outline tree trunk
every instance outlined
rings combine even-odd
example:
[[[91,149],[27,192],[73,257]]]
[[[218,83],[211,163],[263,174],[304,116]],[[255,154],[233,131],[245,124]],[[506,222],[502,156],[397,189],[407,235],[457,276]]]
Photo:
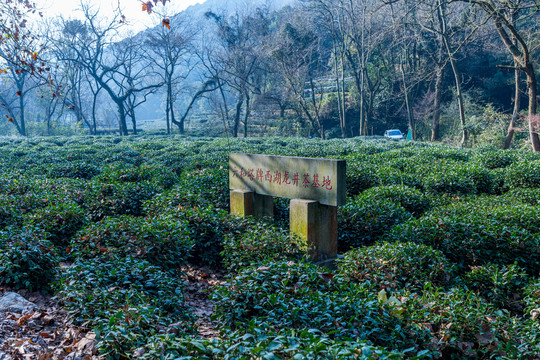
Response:
[[[121,136],[127,136],[128,134],[126,119],[125,108],[124,110],[123,102],[119,101],[121,102],[117,102],[118,111],[119,119],[119,131]]]
[[[172,84],[169,78],[167,86],[167,106],[168,110],[167,119],[167,133],[170,134],[171,123],[175,122],[174,110],[173,105],[174,107],[174,103],[172,91]],[[183,134],[183,130],[182,128],[182,132]]]
[[[133,134],[136,135],[137,135],[137,130],[136,123],[135,112],[132,108],[129,112],[130,113],[130,117],[132,122]]]
[[[434,105],[433,122],[431,132],[431,142],[440,141],[440,121],[441,107],[442,93],[442,89],[443,69],[439,66],[436,71],[435,94]]]
[[[402,78],[403,88],[408,118],[408,127],[412,134],[412,139],[415,140],[415,131],[413,113],[409,100],[409,95],[405,78],[403,62],[403,60],[401,57],[400,67]]]
[[[521,103],[520,88],[520,71],[517,67],[520,65],[514,60],[514,65],[516,69],[514,73],[515,81],[514,107],[512,117],[509,124],[508,128],[507,133],[503,147],[505,150],[510,148],[513,137],[515,132],[515,128],[517,120],[519,113]]]
[[[187,108],[179,121],[176,120],[174,116],[173,105],[172,101],[169,105],[171,114],[172,115],[171,120],[173,124],[177,125],[181,134],[184,134],[185,121],[192,107],[199,97],[208,92],[214,91],[217,87],[208,89],[214,82],[214,80],[208,80],[202,85],[201,89],[196,92],[193,96]]]
[[[236,106],[236,110],[234,118],[233,133],[233,137],[237,138],[238,136],[238,132],[239,128],[241,111],[244,99],[243,100],[243,95],[244,94],[240,93]]]
[[[448,49],[450,60],[451,65],[455,79],[458,105],[459,110],[460,122],[462,129],[462,138],[460,142],[460,146],[464,146],[468,140],[468,133],[466,129],[465,113],[464,110],[463,97],[461,87],[461,80],[459,71],[456,66],[452,55]]]
[[[170,105],[169,100],[169,96],[167,93],[166,106],[166,123],[167,133],[169,136],[171,132],[170,127],[170,113],[169,109]]]
[[[19,117],[19,131],[22,136],[27,136],[27,133],[25,125],[25,115],[24,96],[25,96],[22,88],[18,88],[21,93],[19,97],[20,116]]]
[[[334,38],[334,44],[333,48],[334,52],[334,65],[335,79],[337,95],[338,114],[339,118],[340,127],[342,138],[346,138],[346,129],[344,123],[344,114],[342,113],[341,96],[341,90],[340,77],[337,57],[338,57],[337,45],[335,44],[336,40]]]
[[[538,132],[539,122],[536,115],[537,109],[537,82],[535,73],[533,65],[529,62],[525,68],[525,72],[527,76],[528,94],[529,98],[528,113],[528,119],[530,138],[534,152],[540,152],[540,140]]]
[[[96,115],[97,97],[97,93],[96,93],[93,99],[92,113],[93,129],[93,134],[95,135],[97,132],[97,122]]]
[[[248,121],[250,113],[250,97],[248,93],[246,92],[245,96],[246,98],[246,104],[244,120],[244,138],[247,138],[248,136]]]
[[[324,140],[326,139],[324,126],[320,118],[319,110],[317,106],[315,94],[315,87],[314,83],[313,78],[310,73],[309,78],[309,80],[311,92],[311,100],[313,108],[314,108],[315,116],[317,123],[318,128],[319,126],[320,136],[323,141]],[[322,99],[322,95],[321,93],[321,97]]]

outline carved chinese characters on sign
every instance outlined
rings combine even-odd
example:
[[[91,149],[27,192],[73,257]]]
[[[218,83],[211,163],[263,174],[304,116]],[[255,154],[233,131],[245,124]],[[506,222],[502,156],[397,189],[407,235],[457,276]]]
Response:
[[[345,161],[341,160],[292,157],[246,154],[229,154],[229,179],[231,189],[244,189],[251,190],[259,194],[297,199],[316,200],[323,204],[337,206],[344,204],[345,200]]]
[[[259,168],[255,169],[247,169],[241,168],[239,170],[237,166],[233,166],[231,171],[233,172],[233,177],[242,177],[254,181],[273,183],[284,186],[302,186],[305,188],[323,188],[327,190],[333,190],[332,181],[331,176],[322,176],[322,185],[319,179],[319,173],[311,174],[305,174],[301,175],[297,172],[293,174],[287,171],[278,171],[280,170],[273,171]],[[255,171],[256,177],[251,176]],[[300,184],[300,179],[302,179],[302,183]],[[292,175],[292,183],[290,178]]]

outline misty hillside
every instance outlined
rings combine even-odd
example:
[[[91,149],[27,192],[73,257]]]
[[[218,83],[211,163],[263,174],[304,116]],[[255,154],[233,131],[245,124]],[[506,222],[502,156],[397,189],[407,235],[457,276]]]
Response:
[[[178,15],[189,17],[191,19],[200,19],[207,11],[211,11],[219,13],[225,12],[226,13],[232,13],[236,11],[244,11],[263,5],[267,5],[271,10],[276,10],[288,4],[292,4],[295,0],[208,0],[203,3],[192,5]]]
[[[260,6],[267,6],[269,10],[273,11],[278,10],[284,6],[291,4],[296,0],[208,0],[204,2],[190,6],[170,19],[171,26],[176,26],[179,22],[183,24],[187,22],[194,31],[200,31],[212,26],[212,22],[205,17],[205,13],[209,11],[219,14],[232,14],[238,11],[239,13],[251,11]],[[147,102],[141,105],[137,110],[137,115],[140,120],[146,121],[147,127],[156,119],[161,118],[164,110],[160,105],[162,98],[162,94],[154,94],[149,96]],[[197,79],[200,77],[197,71],[190,74],[190,82],[192,87],[196,88],[199,85]],[[180,103],[188,101],[188,99],[179,99]],[[155,31],[155,28],[143,32]],[[163,128],[163,123],[156,128]],[[149,128],[155,128],[151,124]],[[183,71],[189,71],[185,68]],[[183,105],[180,105],[181,110]]]

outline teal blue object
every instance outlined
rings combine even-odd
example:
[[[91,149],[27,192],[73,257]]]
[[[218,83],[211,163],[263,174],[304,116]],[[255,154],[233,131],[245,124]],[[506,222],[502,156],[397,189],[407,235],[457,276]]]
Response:
[[[409,141],[413,140],[412,133],[411,129],[409,129],[407,135],[406,140],[410,140]]]

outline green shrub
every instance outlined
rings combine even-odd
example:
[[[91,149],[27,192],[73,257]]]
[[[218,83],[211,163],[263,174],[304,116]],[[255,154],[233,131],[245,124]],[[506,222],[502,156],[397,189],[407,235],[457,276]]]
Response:
[[[426,331],[418,326],[402,322],[400,317],[392,306],[378,301],[375,294],[363,288],[353,286],[348,282],[331,274],[321,273],[320,268],[312,264],[298,263],[292,262],[272,262],[244,269],[234,278],[217,290],[213,299],[217,302],[216,318],[235,329],[244,329],[248,326],[258,326],[268,331],[278,328],[319,331],[333,339],[342,340],[369,340],[378,346],[388,347],[399,351],[411,348],[416,351],[422,351],[428,340],[425,336]]]
[[[59,280],[55,285],[58,297],[78,324],[88,321],[92,324],[96,324],[100,319],[108,319],[120,309],[134,307],[150,307],[156,309],[155,317],[166,316],[171,317],[171,322],[184,318],[185,310],[183,306],[182,282],[147,261],[130,257],[123,257],[112,256],[91,259],[79,260],[72,265],[64,269]]]
[[[8,195],[0,194],[0,209],[2,209],[2,213],[6,214],[4,218],[5,225],[10,225],[13,220],[15,226],[21,215],[27,214],[47,206],[51,201],[47,195],[42,192],[37,193],[29,189],[29,191],[21,195]]]
[[[473,293],[457,289],[448,292],[432,289],[427,289],[422,296],[413,295],[403,304],[407,310],[404,314],[409,321],[419,323],[429,330],[433,339],[433,346],[438,352],[437,358],[450,359],[477,358],[501,358],[504,354],[499,348],[505,346],[519,346],[519,339],[515,337],[515,332],[512,325],[512,319],[503,312],[498,310]]]
[[[377,199],[387,199],[392,202],[399,204],[407,211],[416,217],[420,216],[430,208],[431,204],[429,198],[420,191],[420,190],[403,185],[393,185],[389,186],[380,186],[371,188],[366,190],[362,193],[362,197],[365,197]]]
[[[535,161],[526,161],[518,162],[513,164],[507,168],[507,186],[510,188],[540,188],[540,159]]]
[[[363,191],[371,187],[379,185],[379,182],[376,176],[376,167],[372,165],[363,163],[351,162],[347,164],[347,174],[346,183],[347,194],[350,196],[354,196],[359,194]]]
[[[48,167],[48,174],[47,174],[49,178],[69,178],[88,179],[92,178],[100,173],[100,168],[92,164],[82,161],[75,161],[73,162],[68,162]]]
[[[156,189],[152,184],[147,182],[138,183],[110,184],[103,184],[92,182],[84,190],[80,200],[80,205],[86,210],[92,221],[98,221],[107,216],[127,215],[140,216],[143,214],[143,202],[150,199],[155,195]]]
[[[108,183],[124,183],[128,182],[129,183],[149,182],[155,185],[156,187],[164,189],[169,189],[178,181],[178,177],[174,172],[167,168],[159,166],[152,166],[144,165],[137,167],[127,167],[120,165],[112,165],[104,169],[98,179],[100,181]]]
[[[414,219],[396,227],[390,231],[384,239],[390,241],[423,243],[443,252],[446,257],[460,266],[461,270],[465,271],[468,267],[492,263],[500,265],[510,265],[516,263],[532,274],[538,274],[540,267],[540,243],[539,239],[540,209],[525,205],[508,206],[497,204],[489,198],[478,201],[457,203],[446,207],[439,208],[419,219]]]
[[[536,279],[526,286],[524,290],[525,295],[525,299],[526,309],[530,316],[540,324],[540,278],[536,278]]]
[[[384,243],[352,250],[345,254],[344,258],[338,261],[338,266],[340,274],[355,282],[367,284],[380,290],[385,289],[396,290],[407,289],[413,291],[422,291],[426,283],[430,283],[437,287],[445,287],[453,280],[455,270],[442,253],[428,246],[412,243]]]
[[[22,221],[20,209],[14,206],[15,201],[13,200],[14,196],[0,194],[0,230],[8,226],[15,225],[19,225]]]
[[[59,259],[53,244],[46,239],[46,235],[41,229],[37,229],[33,227],[27,226],[22,229],[14,227],[8,227],[4,231],[0,231],[0,283],[18,289],[26,289],[30,291],[43,290],[47,290],[51,282],[54,280],[59,263]]]
[[[272,225],[264,223],[252,223],[251,225],[244,228],[241,233],[234,231],[226,235],[224,240],[223,261],[226,268],[230,271],[234,272],[252,264],[258,264],[270,260],[278,261],[281,260],[298,260],[307,256],[308,250],[302,242],[287,231],[277,228]]]
[[[338,244],[341,250],[347,250],[351,248],[372,244],[393,227],[410,219],[413,216],[403,208],[399,203],[382,198],[374,192],[368,192],[348,201],[347,204],[338,209]]]
[[[182,206],[199,207],[210,207],[218,209],[229,210],[229,186],[228,181],[229,177],[227,168],[220,168],[204,168],[200,170],[187,170],[181,175],[178,183],[173,189],[172,194],[180,199]]]
[[[193,244],[186,222],[175,218],[169,215],[152,218],[142,218],[127,216],[121,216],[117,218],[106,218],[99,222],[91,225],[81,231],[71,244],[72,251],[77,255],[85,257],[96,257],[102,254],[117,254],[121,256],[130,256],[144,259],[155,265],[168,269],[175,269],[186,263]]]
[[[242,219],[231,216],[224,211],[216,211],[212,209],[192,208],[183,208],[170,214],[176,218],[186,221],[194,245],[190,254],[190,263],[198,265],[208,265],[214,267],[221,267],[222,265],[224,250],[224,246],[228,239],[234,242],[233,238],[239,237],[252,226],[253,221],[246,219]],[[235,249],[235,255],[241,252]],[[296,246],[292,243],[291,246]]]
[[[520,301],[523,297],[523,289],[529,280],[525,270],[516,265],[501,266],[494,264],[487,264],[480,266],[474,267],[463,276],[464,284],[487,301],[500,308],[504,308],[519,312],[523,311],[522,306]]]
[[[218,339],[204,339],[193,337],[179,337],[168,335],[154,336],[146,345],[142,359],[155,359],[159,358],[170,359],[199,359],[204,360],[227,359],[235,360],[256,358],[267,359],[337,360],[388,359],[403,359],[405,354],[374,346],[369,341],[346,341],[332,339],[319,333],[315,329],[299,331],[285,329],[275,332],[269,332],[265,329],[255,327],[242,331],[230,332]]]
[[[461,172],[451,169],[447,169],[447,170],[435,173],[427,174],[424,180],[424,185],[426,189],[432,192],[437,193],[462,194],[474,194],[478,191],[476,185],[473,179],[469,177],[464,177]]]
[[[487,150],[485,151],[477,151],[474,153],[472,161],[477,164],[487,169],[493,170],[491,169],[505,168],[511,165],[515,162],[519,160],[519,153],[515,151],[507,150]]]
[[[80,229],[86,225],[87,221],[86,214],[80,206],[69,202],[59,202],[57,203],[52,203],[46,207],[38,210],[26,218],[26,221],[41,228],[47,232],[49,238],[55,245],[64,247],[69,244],[71,239]]]
[[[193,325],[187,323],[182,317],[176,316],[171,317],[170,313],[164,313],[158,308],[146,305],[132,306],[127,305],[110,312],[106,318],[98,320],[94,328],[97,343],[96,347],[99,351],[100,356],[109,359],[131,359],[140,357],[139,352],[152,337],[164,332],[164,329],[177,333],[192,332],[191,327]],[[172,324],[170,321],[181,320],[185,321]]]
[[[532,205],[537,207],[540,206],[540,188],[536,189],[526,188],[518,188],[510,191],[504,196],[511,201],[517,200],[524,203]]]

